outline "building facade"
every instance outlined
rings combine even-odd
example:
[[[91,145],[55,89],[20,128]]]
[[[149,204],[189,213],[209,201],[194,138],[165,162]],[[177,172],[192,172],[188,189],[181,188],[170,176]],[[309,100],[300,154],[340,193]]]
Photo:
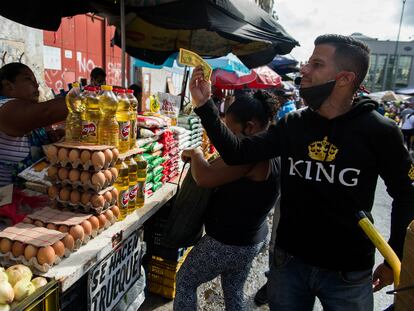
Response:
[[[414,72],[413,68],[414,46],[414,41],[399,41],[398,46],[397,53],[395,53],[396,41],[382,40],[368,37],[360,33],[353,33],[351,36],[362,41],[367,44],[371,51],[370,66],[369,71],[363,84],[372,92],[391,90],[395,90],[412,86],[414,86]],[[394,85],[394,74],[395,76],[395,88]]]

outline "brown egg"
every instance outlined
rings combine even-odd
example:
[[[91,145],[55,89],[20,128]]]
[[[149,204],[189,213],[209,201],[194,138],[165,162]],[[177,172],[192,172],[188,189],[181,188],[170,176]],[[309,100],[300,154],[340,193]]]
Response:
[[[58,168],[54,166],[50,166],[48,169],[48,177],[51,178],[56,178],[58,175]]]
[[[30,224],[34,223],[33,222],[33,220],[27,217],[26,216],[23,220],[23,223]]]
[[[109,168],[109,169],[112,175],[113,180],[115,181],[118,177],[118,172],[117,168],[113,167]]]
[[[95,216],[91,216],[88,220],[90,223],[92,227],[92,230],[98,230],[99,228],[99,221],[97,217]]]
[[[38,227],[44,227],[44,223],[43,222],[39,220],[35,220],[33,224]]]
[[[63,167],[62,167],[58,170],[58,174],[59,180],[63,181],[64,180],[68,179],[69,171],[67,168]]]
[[[114,216],[113,212],[109,209],[104,213],[106,214],[104,214],[107,220],[111,222],[113,220]]]
[[[69,200],[71,191],[70,190],[66,188],[62,188],[60,191],[59,196],[60,200],[64,201],[68,201]]]
[[[103,207],[105,202],[105,201],[102,195],[94,194],[91,198],[91,202],[93,207]]]
[[[68,159],[69,157],[69,161],[74,162],[79,160],[80,158],[80,151],[77,149],[73,149],[69,152]]]
[[[80,178],[80,171],[76,169],[72,169],[71,171],[70,169],[69,175],[69,179],[71,182],[75,182],[79,180]]]
[[[58,152],[57,147],[53,145],[49,145],[46,150],[46,154],[49,160],[50,159],[57,157]]]
[[[63,233],[67,233],[69,230],[67,226],[65,225],[61,225],[58,227],[58,231],[62,232]]]
[[[83,164],[86,164],[91,158],[91,152],[88,150],[83,150],[80,155],[80,159]]]
[[[54,198],[57,196],[58,196],[59,192],[59,188],[53,185],[54,186],[49,187],[48,189],[48,193],[49,197],[53,199]]]
[[[62,162],[67,162],[68,160],[68,150],[66,148],[62,147],[61,147],[58,152],[58,160]]]
[[[107,223],[107,219],[104,214],[101,214],[97,216],[99,223],[99,227],[100,229],[105,227],[106,221]]]
[[[113,176],[110,170],[108,169],[106,170],[104,170],[103,173],[105,177],[105,180],[107,184],[111,183],[112,181]]]
[[[90,222],[91,221],[85,220],[81,223],[81,225],[84,231],[85,235],[90,236],[92,232],[92,226]]]
[[[112,149],[113,158],[112,163],[113,164],[115,164],[119,157],[119,152],[117,148],[113,148],[115,149]]]
[[[115,207],[114,205],[111,209],[115,218],[118,218],[120,213],[119,207],[115,205]]]
[[[5,253],[10,252],[12,247],[12,243],[11,240],[7,239],[8,238],[4,238],[0,240],[0,249],[1,253]]]
[[[81,198],[81,193],[79,191],[75,190],[73,190],[70,194],[70,202],[73,204],[78,204],[80,202]]]
[[[48,223],[46,227],[47,229],[56,230],[57,230],[57,226],[56,225],[52,223]]]
[[[106,164],[110,165],[112,162],[113,158],[113,154],[111,150],[109,149],[107,149],[103,151],[105,158],[105,164]]]
[[[73,251],[75,244],[74,240],[72,236],[73,235],[67,234],[62,240],[62,241],[64,244],[66,249],[70,250],[68,251]]]
[[[94,173],[92,176],[91,180],[93,185],[98,186],[102,188],[104,186],[106,179],[105,174],[100,171],[101,172]]]
[[[111,191],[106,191],[103,195],[105,201],[109,203],[110,205],[112,202],[112,195]]]
[[[114,200],[115,198],[115,201],[117,201],[119,194],[118,190],[115,188],[111,190],[112,196]]]
[[[95,151],[92,155],[91,160],[92,164],[95,168],[99,170],[102,169],[105,163],[105,156],[103,152],[101,151]]]
[[[24,252],[24,256],[28,262],[31,258],[32,258],[36,256],[38,251],[38,248],[30,244],[26,246]]]
[[[24,244],[18,241],[15,241],[12,246],[12,253],[14,257],[16,257],[20,256],[24,254]]]
[[[80,175],[80,180],[82,184],[88,184],[86,183],[90,182],[91,178],[91,173],[88,171],[82,171]]]
[[[53,264],[55,260],[55,252],[52,246],[45,246],[47,247],[42,247],[38,249],[37,258],[38,263],[41,265],[45,264],[52,265],[54,265]]]
[[[62,258],[64,256],[65,246],[63,242],[61,241],[56,241],[52,246],[52,247],[54,250],[56,255]]]
[[[84,231],[82,226],[80,225],[76,225],[71,227],[69,233],[71,234],[75,241],[78,240],[84,241]]]
[[[81,198],[81,203],[84,205],[86,205],[90,202],[91,198],[91,193],[87,192],[83,192],[85,193],[82,193]]]

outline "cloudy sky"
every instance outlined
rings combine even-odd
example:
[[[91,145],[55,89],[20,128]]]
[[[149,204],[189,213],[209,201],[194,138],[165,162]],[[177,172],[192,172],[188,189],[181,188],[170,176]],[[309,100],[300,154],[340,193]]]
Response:
[[[291,55],[300,61],[307,60],[313,49],[313,41],[318,35],[326,33],[336,33],[345,35],[349,35],[355,32],[359,32],[371,37],[386,40],[395,40],[397,36],[399,22],[402,6],[402,0],[317,0],[313,1],[307,0],[275,0],[275,9],[279,18],[279,22],[294,38],[300,42],[301,46],[294,49]],[[414,40],[414,0],[406,0],[403,23],[401,30],[400,40]]]

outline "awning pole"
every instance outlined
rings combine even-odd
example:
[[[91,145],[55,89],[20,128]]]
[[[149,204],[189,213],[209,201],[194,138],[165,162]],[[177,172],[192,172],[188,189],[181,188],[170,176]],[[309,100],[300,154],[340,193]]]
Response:
[[[121,27],[121,47],[122,51],[121,58],[121,71],[122,83],[122,87],[126,88],[126,79],[125,75],[126,65],[126,39],[125,18],[125,0],[120,0],[120,7]]]

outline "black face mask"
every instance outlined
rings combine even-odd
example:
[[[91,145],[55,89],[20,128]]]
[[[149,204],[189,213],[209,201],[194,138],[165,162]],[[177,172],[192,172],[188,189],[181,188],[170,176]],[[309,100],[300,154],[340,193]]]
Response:
[[[314,111],[318,110],[322,104],[331,94],[335,86],[336,80],[332,80],[327,83],[315,86],[304,88],[301,87],[299,90],[300,95],[304,100],[307,106],[308,106]]]

